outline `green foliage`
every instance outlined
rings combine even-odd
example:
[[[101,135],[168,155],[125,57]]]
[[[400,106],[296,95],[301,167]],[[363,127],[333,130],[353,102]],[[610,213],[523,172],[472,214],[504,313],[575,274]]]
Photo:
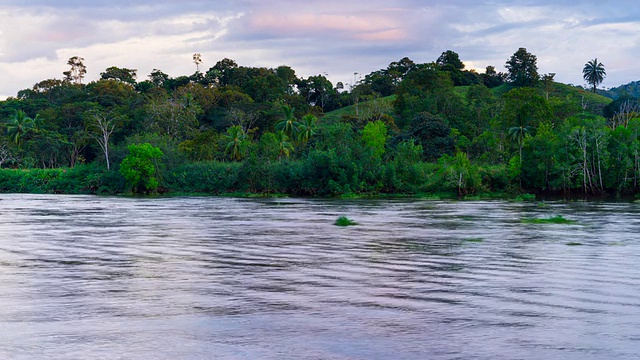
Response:
[[[158,162],[163,155],[162,151],[148,143],[145,143],[137,145],[133,144],[128,147],[130,153],[125,158],[120,165],[120,172],[125,178],[133,193],[144,193],[148,194],[156,191],[159,185],[158,179],[156,178],[157,174]]]
[[[0,169],[0,193],[49,193],[54,194],[58,193],[73,194],[98,194],[102,193],[115,194],[123,190],[124,179],[115,172],[109,173],[103,168],[93,164],[89,165],[80,165],[73,168],[19,170],[15,169]]]
[[[508,78],[514,86],[533,86],[539,79],[536,56],[530,53],[524,48],[519,48],[511,57],[507,62],[505,66],[508,70]]]
[[[242,163],[227,163],[214,161],[212,162],[201,162],[183,165],[175,168],[168,172],[163,182],[169,191],[175,192],[192,193],[221,194],[229,192],[238,191],[237,187],[240,182],[239,175]]]
[[[225,152],[229,155],[232,160],[241,160],[246,154],[248,143],[247,135],[244,130],[240,125],[236,125],[231,127],[227,130],[227,134],[224,136],[225,146]]]
[[[368,123],[364,128],[362,132],[362,139],[365,145],[370,148],[373,156],[379,159],[385,151],[385,146],[387,138],[387,130],[386,126],[382,121],[378,120],[378,121]]]
[[[427,65],[420,69],[412,72],[404,79],[398,87],[397,97],[393,104],[395,112],[399,115],[398,127],[403,128],[413,119],[421,113],[429,113],[443,116],[447,118],[455,118],[459,115],[458,110],[462,109],[461,100],[453,91],[454,87],[449,74],[439,70],[435,65]]]
[[[348,197],[385,193],[419,194],[434,193],[478,194],[485,191],[500,192],[566,194],[633,194],[640,191],[640,123],[636,99],[628,97],[614,101],[577,87],[556,83],[549,73],[536,85],[536,58],[521,48],[508,62],[512,84],[503,84],[507,77],[488,65],[485,75],[464,70],[464,64],[455,51],[448,50],[434,63],[417,64],[406,58],[354,81],[350,86],[334,85],[323,75],[299,78],[294,70],[284,65],[275,69],[240,66],[231,59],[223,59],[206,72],[174,78],[155,68],[147,80],[136,82],[136,70],[109,66],[101,75],[101,79],[84,84],[82,58],[71,58],[66,80],[46,79],[0,103],[0,166],[30,169],[0,171],[0,191],[87,193],[106,193],[166,191],[179,192],[321,195]],[[162,151],[162,161],[154,159],[155,168],[151,183],[133,185],[121,171],[106,172],[100,165],[110,161],[116,170],[130,153],[128,146],[146,143]],[[295,118],[294,108],[305,117]]]
[[[34,119],[30,118],[23,110],[18,110],[6,123],[7,134],[11,137],[16,144],[21,145],[23,137],[33,130],[35,126]]]
[[[292,138],[296,136],[299,128],[299,124],[294,116],[295,109],[287,105],[283,105],[282,110],[284,115],[284,119],[277,124],[276,125],[275,129],[283,132],[287,135]]]
[[[438,162],[440,166],[436,179],[442,188],[449,190],[456,190],[458,194],[464,194],[473,193],[481,189],[482,185],[479,170],[476,165],[472,165],[466,153],[458,152],[455,156],[443,155]]]
[[[535,201],[536,197],[535,194],[531,194],[525,193],[526,194],[521,194],[517,196],[514,200],[517,201]]]
[[[455,148],[454,144],[454,140],[451,136],[451,128],[441,117],[426,113],[420,113],[413,118],[405,134],[405,138],[412,138],[419,142],[423,149],[423,158],[428,161],[434,161],[446,154],[453,154]]]

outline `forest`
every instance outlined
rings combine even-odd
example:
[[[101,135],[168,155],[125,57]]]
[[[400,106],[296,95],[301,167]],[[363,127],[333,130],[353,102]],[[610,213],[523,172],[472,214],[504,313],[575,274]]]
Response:
[[[355,72],[353,84],[331,83],[324,74],[300,78],[290,66],[271,68],[241,66],[231,59],[222,59],[205,71],[200,53],[193,56],[194,74],[172,77],[158,69],[139,80],[137,70],[113,66],[104,70],[97,81],[85,82],[86,66],[82,57],[71,57],[62,78],[46,79],[0,103],[0,192],[119,194],[234,194],[320,196],[434,195],[475,196],[486,194],[528,194],[562,196],[634,196],[640,189],[640,118],[637,99],[623,92],[614,100],[599,94],[597,88],[606,74],[604,66],[594,58],[581,69],[590,89],[554,82],[554,74],[538,74],[537,57],[521,47],[506,62],[507,73],[497,72],[495,66],[487,66],[484,73],[468,70],[455,51],[447,50],[433,62],[417,63],[405,57],[361,78]]]

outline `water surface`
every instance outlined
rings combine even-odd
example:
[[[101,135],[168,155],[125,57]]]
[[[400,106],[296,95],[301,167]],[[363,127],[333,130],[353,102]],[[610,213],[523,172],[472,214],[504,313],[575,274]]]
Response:
[[[1,195],[0,208],[0,359],[582,359],[636,359],[640,357],[640,205],[627,203],[553,202],[544,204],[495,201],[464,202],[399,200],[353,201],[283,199],[172,198],[162,199],[107,198],[86,196]],[[573,225],[525,224],[523,218],[559,215],[579,222]],[[343,228],[331,224],[344,214],[361,225]]]

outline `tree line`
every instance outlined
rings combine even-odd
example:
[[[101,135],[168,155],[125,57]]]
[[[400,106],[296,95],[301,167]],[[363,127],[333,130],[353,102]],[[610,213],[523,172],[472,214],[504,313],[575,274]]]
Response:
[[[138,80],[137,70],[112,66],[103,71],[98,80],[85,83],[86,68],[82,57],[72,57],[62,79],[46,79],[0,103],[1,126],[0,151],[0,182],[1,191],[102,192],[243,192],[324,195],[451,192],[461,194],[488,192],[518,192],[602,194],[637,193],[640,176],[640,151],[636,99],[611,100],[579,88],[554,82],[554,74],[538,74],[537,57],[521,47],[505,62],[505,74],[490,65],[481,73],[467,69],[457,53],[447,49],[434,62],[417,63],[405,57],[348,84],[333,84],[322,74],[300,78],[288,65],[271,68],[241,66],[231,59],[222,59],[205,71],[201,54],[194,54],[195,73],[174,78],[156,68],[143,80]],[[593,58],[582,69],[584,79],[595,91],[606,75],[604,65]],[[31,169],[23,173],[13,169]]]

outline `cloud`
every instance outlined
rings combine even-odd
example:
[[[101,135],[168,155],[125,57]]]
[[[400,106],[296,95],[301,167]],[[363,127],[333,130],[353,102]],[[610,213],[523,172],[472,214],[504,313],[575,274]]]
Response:
[[[196,0],[85,1],[5,0],[0,7],[0,91],[0,97],[11,96],[43,79],[62,76],[68,57],[76,55],[84,57],[88,69],[87,80],[94,80],[109,66],[136,68],[141,79],[157,67],[174,76],[189,74],[196,70],[190,56],[196,52],[202,53],[205,69],[224,57],[232,58],[242,65],[272,67],[288,64],[302,77],[327,72],[332,81],[352,82],[354,72],[366,75],[406,56],[417,62],[433,62],[444,50],[455,50],[468,67],[482,69],[490,64],[503,71],[506,60],[521,46],[537,55],[541,73],[555,72],[558,81],[582,84],[581,69],[585,62],[596,57],[606,65],[608,77],[604,82],[609,87],[640,79],[634,60],[640,56],[640,10],[635,1],[587,0],[454,0],[440,1],[400,0],[392,2],[380,0],[271,1],[243,0],[216,2]]]

